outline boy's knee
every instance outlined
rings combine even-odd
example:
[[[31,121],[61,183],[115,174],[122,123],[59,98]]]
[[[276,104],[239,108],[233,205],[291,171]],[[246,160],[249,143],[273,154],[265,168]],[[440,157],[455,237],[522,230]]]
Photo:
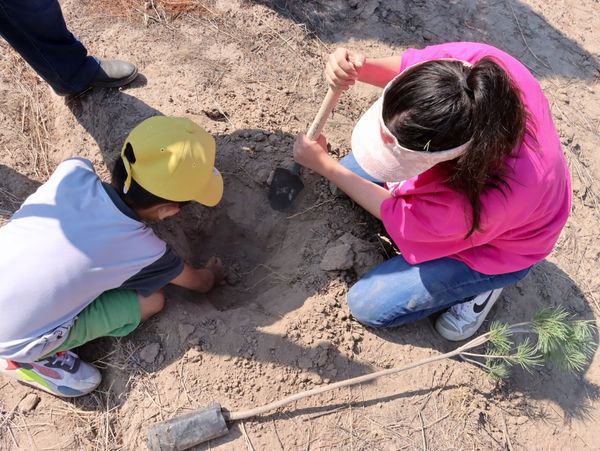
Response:
[[[150,317],[160,312],[164,308],[165,302],[165,297],[162,289],[146,297],[139,295],[138,298],[140,304],[141,316],[141,321],[144,321]]]

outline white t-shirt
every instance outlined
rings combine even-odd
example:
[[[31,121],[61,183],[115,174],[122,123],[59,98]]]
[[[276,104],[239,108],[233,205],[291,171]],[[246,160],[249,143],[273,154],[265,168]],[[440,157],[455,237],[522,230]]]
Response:
[[[28,198],[7,224],[0,229],[0,357],[20,361],[28,361],[40,357],[41,350],[56,329],[72,322],[73,318],[104,291],[122,286],[127,280],[137,278],[141,270],[158,262],[169,250],[165,242],[158,238],[149,227],[125,213],[115,203],[94,171],[91,162],[78,158],[67,160],[60,164],[47,182]]]

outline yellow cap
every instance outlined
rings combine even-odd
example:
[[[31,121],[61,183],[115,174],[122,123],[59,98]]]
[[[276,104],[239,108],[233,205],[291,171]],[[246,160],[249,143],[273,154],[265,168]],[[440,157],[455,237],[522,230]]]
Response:
[[[181,202],[193,200],[208,206],[215,206],[223,196],[223,182],[221,174],[214,168],[216,145],[213,137],[207,132],[189,119],[163,116],[155,116],[145,120],[135,127],[128,136],[121,151],[121,157],[128,175],[123,188],[125,194],[129,189],[132,178],[143,188],[154,195],[170,201]],[[136,162],[130,162],[124,155],[127,144],[132,146]]]

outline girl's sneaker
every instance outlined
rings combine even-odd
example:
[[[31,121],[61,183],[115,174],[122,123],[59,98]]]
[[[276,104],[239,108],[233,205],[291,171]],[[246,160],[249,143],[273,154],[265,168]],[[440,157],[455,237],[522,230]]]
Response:
[[[101,374],[95,367],[83,361],[73,352],[66,351],[57,353],[53,356],[36,362],[28,363],[21,363],[10,360],[0,359],[0,373],[18,380],[23,383],[40,389],[60,397],[77,397],[90,393],[101,383]]]
[[[439,334],[448,340],[453,341],[460,341],[471,337],[479,328],[502,291],[501,288],[482,293],[465,302],[454,305],[439,317],[436,322],[435,327]]]

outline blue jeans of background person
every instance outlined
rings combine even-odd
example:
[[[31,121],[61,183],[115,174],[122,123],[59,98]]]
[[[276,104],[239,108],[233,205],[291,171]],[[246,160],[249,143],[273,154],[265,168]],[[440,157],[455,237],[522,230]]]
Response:
[[[87,50],[71,32],[67,29],[58,0],[0,0],[0,34],[57,93],[63,95],[79,93],[86,89],[99,70],[99,62],[94,58],[87,55]]]
[[[392,327],[418,320],[455,305],[483,292],[513,284],[525,277],[530,268],[506,274],[496,275],[488,275],[475,271],[459,260],[446,257],[414,265],[407,262],[401,254],[380,264],[368,272],[349,290],[347,298],[351,313],[359,322],[372,327]],[[349,154],[340,161],[342,165],[368,180],[377,183],[382,183],[368,175],[358,164],[353,155]]]

